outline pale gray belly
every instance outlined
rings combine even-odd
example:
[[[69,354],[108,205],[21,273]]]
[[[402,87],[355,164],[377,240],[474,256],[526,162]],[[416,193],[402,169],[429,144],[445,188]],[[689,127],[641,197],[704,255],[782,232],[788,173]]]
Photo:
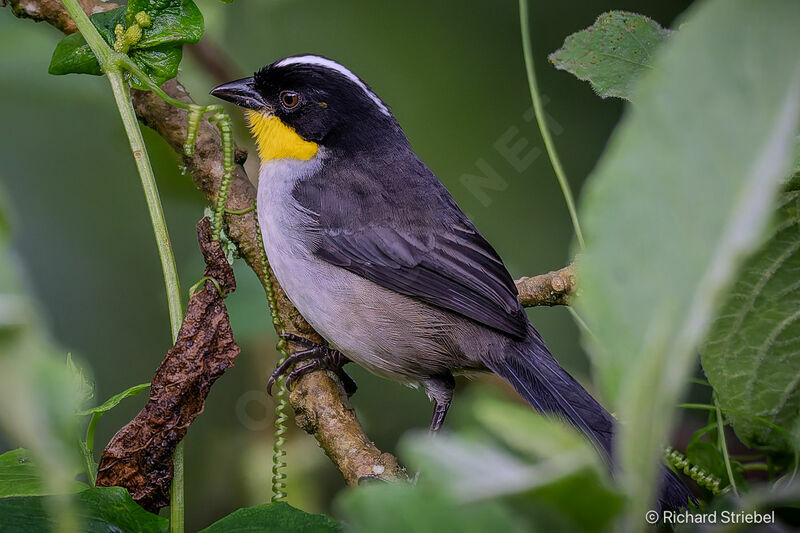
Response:
[[[270,176],[262,167],[259,186],[259,221],[269,262],[279,282],[292,302],[311,325],[332,345],[354,362],[377,374],[401,381],[413,383],[426,377],[451,370],[480,368],[480,352],[489,349],[495,335],[480,335],[483,328],[466,319],[394,292],[346,270],[316,258],[310,252],[312,234],[307,230],[311,214],[302,211],[291,195],[292,181],[274,170]]]
[[[383,288],[346,270],[315,259],[304,258],[279,252],[273,247],[268,247],[268,255],[278,280],[297,309],[322,336],[354,362],[377,374],[401,381],[411,382],[452,369],[454,356],[446,340],[454,326],[447,316],[428,306]]]
[[[286,232],[277,237],[262,221],[262,229],[267,255],[276,277],[291,301],[316,331],[351,360],[373,372],[402,382],[415,382],[425,377],[460,368],[475,369],[479,355],[469,348],[464,349],[456,339],[476,337],[472,332],[458,331],[474,327],[468,320],[460,318],[384,288],[346,270],[309,256],[299,242],[287,237]]]

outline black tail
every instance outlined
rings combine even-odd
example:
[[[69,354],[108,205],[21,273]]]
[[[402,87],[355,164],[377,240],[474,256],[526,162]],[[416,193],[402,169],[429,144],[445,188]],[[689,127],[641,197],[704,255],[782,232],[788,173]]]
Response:
[[[613,465],[613,440],[615,420],[574,378],[565,371],[553,357],[536,331],[531,327],[527,341],[513,345],[509,352],[500,357],[487,356],[483,363],[496,374],[508,381],[526,402],[538,411],[545,414],[554,414],[567,420],[586,434],[603,454],[611,469]],[[665,467],[663,471],[661,492],[659,499],[660,510],[676,510],[687,507],[688,502],[697,503],[690,491],[675,473]]]

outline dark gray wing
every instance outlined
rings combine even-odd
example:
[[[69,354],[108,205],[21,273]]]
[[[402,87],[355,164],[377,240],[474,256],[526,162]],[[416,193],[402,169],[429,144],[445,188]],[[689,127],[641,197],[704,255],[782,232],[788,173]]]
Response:
[[[312,229],[313,254],[322,260],[341,267],[394,291],[464,316],[517,338],[525,337],[528,321],[518,301],[515,284],[495,251],[476,229],[435,176],[416,158],[410,167],[392,166],[395,179],[380,179],[354,166],[327,168],[321,177],[305,180],[296,186],[294,196],[302,206],[313,214],[318,225]]]

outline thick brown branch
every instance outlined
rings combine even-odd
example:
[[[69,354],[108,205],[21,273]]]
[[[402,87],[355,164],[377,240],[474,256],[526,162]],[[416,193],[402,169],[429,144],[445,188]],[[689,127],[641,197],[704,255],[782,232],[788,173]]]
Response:
[[[382,452],[364,435],[359,435],[350,428],[351,420],[354,416],[346,395],[340,387],[330,387],[319,371],[304,376],[290,394],[290,401],[295,410],[297,424],[306,431],[316,437],[320,445],[333,462],[337,465],[349,485],[357,484],[361,479],[378,478],[390,480],[408,480],[406,473],[392,454]]]
[[[37,22],[46,22],[65,33],[73,33],[78,30],[74,23],[65,10],[60,0],[0,0],[2,6],[9,5],[13,13],[18,17],[31,19]],[[90,14],[107,11],[120,6],[112,2],[105,3],[94,0],[78,0],[86,13]]]
[[[362,429],[339,383],[322,370],[301,378],[290,395],[290,402],[295,411],[298,424],[315,437],[347,481],[351,484],[366,476],[390,480],[405,479],[405,472],[394,457],[377,449]],[[132,90],[132,96],[136,113],[142,122],[156,131],[180,155],[195,184],[210,202],[214,203],[223,172],[221,139],[218,130],[207,121],[203,121],[198,132],[195,153],[192,157],[183,156],[183,145],[186,135],[186,112],[167,104],[151,92]],[[521,300],[525,306],[563,304],[575,286],[572,274],[566,275],[567,268],[560,271],[517,281]],[[257,274],[263,285],[267,285],[271,278],[261,275],[264,271],[257,237],[255,212],[251,211],[244,214],[227,214],[228,236],[237,244],[243,258]],[[8,3],[17,16],[47,22],[66,33],[76,32],[75,25],[69,18],[59,0],[0,0]],[[241,210],[253,206],[255,199],[255,191],[242,166],[247,154],[237,148],[236,157],[237,163],[229,193],[228,209]],[[316,342],[323,341],[293,306],[277,283],[274,283],[279,310],[286,332],[304,336]],[[173,97],[188,102],[193,101],[179,82],[171,79],[161,87]],[[79,0],[87,13],[112,9],[118,5],[97,0]]]

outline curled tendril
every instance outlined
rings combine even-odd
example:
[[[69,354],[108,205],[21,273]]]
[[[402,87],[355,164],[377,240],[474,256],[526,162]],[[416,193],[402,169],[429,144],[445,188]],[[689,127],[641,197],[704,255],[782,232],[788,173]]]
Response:
[[[287,431],[286,421],[288,417],[288,403],[286,399],[287,390],[285,384],[285,377],[281,375],[276,382],[277,386],[275,416],[275,434],[272,459],[272,501],[279,501],[285,499],[286,475],[282,470],[287,466],[283,458],[287,454],[283,447],[286,441],[284,436]],[[273,285],[270,280],[268,262],[265,251],[261,231],[256,217],[256,231],[263,268],[261,275],[264,285],[273,325],[278,332],[282,332],[284,328],[282,320],[278,312],[277,303]],[[281,355],[276,365],[280,366],[288,357],[288,344],[285,339],[281,338],[275,347]]]
[[[692,465],[684,455],[678,451],[668,447],[665,451],[665,459],[669,465],[687,475],[699,485],[707,489],[715,495],[721,492],[720,487],[721,479],[705,470],[697,465]]]
[[[223,173],[213,213],[212,228],[212,238],[219,241],[223,228],[223,218],[226,212],[241,214],[254,210],[256,206],[238,211],[227,210],[226,204],[233,171],[235,167],[231,118],[217,105],[201,106],[192,104],[188,110],[187,136],[184,146],[184,152],[188,158],[193,155],[198,129],[204,115],[210,114],[208,121],[216,124],[221,136],[223,152]],[[284,378],[278,378],[277,385],[275,415],[275,434],[272,458],[271,501],[279,501],[286,498],[286,474],[282,471],[287,465],[283,459],[286,454],[284,447],[286,440],[288,413],[287,393]],[[256,230],[263,269],[260,276],[263,281],[273,326],[279,332],[283,332],[283,324],[278,312],[274,289],[269,276],[269,267],[259,225],[256,217]],[[284,339],[280,339],[276,347],[280,355],[278,365],[282,364],[288,356],[288,344]]]
[[[191,157],[194,155],[195,143],[200,123],[203,116],[206,112],[206,107],[204,106],[192,105],[188,111],[187,124],[187,133],[184,145],[184,153],[187,157]]]
[[[188,110],[186,139],[184,145],[184,152],[187,157],[194,156],[195,144],[200,124],[204,115],[209,114],[209,122],[215,123],[221,135],[223,154],[223,175],[221,179],[214,210],[212,224],[212,239],[219,241],[223,226],[223,219],[226,209],[228,193],[234,167],[234,150],[232,132],[232,123],[230,117],[217,105],[202,106],[192,105]]]
[[[218,240],[222,230],[223,218],[226,208],[228,192],[232,178],[232,174],[234,167],[234,152],[232,132],[232,125],[230,117],[217,106],[208,106],[207,109],[215,113],[208,120],[215,123],[220,132],[223,149],[223,175],[217,197],[214,213],[214,220],[212,237]]]

